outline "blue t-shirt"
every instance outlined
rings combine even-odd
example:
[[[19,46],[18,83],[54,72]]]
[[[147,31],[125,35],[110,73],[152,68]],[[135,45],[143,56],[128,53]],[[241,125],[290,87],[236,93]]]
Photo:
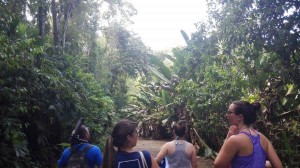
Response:
[[[120,151],[119,150],[116,154],[115,168],[143,168],[142,160],[139,152],[133,152],[129,153]],[[142,151],[144,155],[146,162],[148,166],[148,168],[151,168],[152,165],[151,160],[150,152],[148,151]]]
[[[95,165],[98,166],[102,165],[102,155],[101,151],[99,147],[93,145],[88,151],[86,154],[86,157],[90,168],[94,168]],[[57,161],[58,167],[66,167],[71,154],[70,146],[64,150],[62,155],[58,161],[58,163]],[[78,144],[74,146],[76,149],[83,150],[90,144],[86,143],[83,143],[85,144]]]

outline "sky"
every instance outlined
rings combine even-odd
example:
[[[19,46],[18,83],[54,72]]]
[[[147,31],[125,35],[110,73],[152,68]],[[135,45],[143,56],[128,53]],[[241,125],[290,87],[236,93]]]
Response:
[[[188,34],[189,38],[191,33],[196,31],[195,23],[206,20],[206,0],[128,0],[137,10],[138,14],[131,19],[134,23],[130,28],[141,37],[144,44],[152,49],[156,51],[161,50],[170,49],[174,47],[181,46],[185,45],[185,42],[179,30],[184,30]]]

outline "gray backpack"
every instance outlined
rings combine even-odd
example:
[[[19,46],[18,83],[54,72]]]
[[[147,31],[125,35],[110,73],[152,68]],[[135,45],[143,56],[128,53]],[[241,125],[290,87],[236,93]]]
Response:
[[[82,150],[80,150],[81,145],[75,149],[71,149],[71,154],[67,164],[67,168],[89,168],[88,162],[86,158],[86,154],[91,147],[93,147],[92,145],[88,144],[88,146],[87,146]]]

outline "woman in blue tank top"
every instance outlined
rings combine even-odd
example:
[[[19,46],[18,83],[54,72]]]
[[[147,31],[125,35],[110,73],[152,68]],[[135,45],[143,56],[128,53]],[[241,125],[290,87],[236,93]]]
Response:
[[[214,165],[217,168],[228,168],[229,166],[232,168],[265,168],[266,164],[267,159],[273,168],[282,168],[282,164],[277,154],[270,141],[262,134],[256,131],[252,126],[255,122],[257,117],[257,112],[261,107],[260,103],[255,103],[251,104],[246,101],[235,101],[228,107],[227,118],[231,126],[227,135],[227,137],[220,151],[215,160]]]
[[[145,150],[143,151],[134,151],[133,149],[137,143],[138,137],[136,129],[137,125],[136,123],[126,119],[121,119],[114,127],[111,136],[107,138],[105,148],[102,168],[158,168],[158,165],[155,160],[151,156],[149,152]]]

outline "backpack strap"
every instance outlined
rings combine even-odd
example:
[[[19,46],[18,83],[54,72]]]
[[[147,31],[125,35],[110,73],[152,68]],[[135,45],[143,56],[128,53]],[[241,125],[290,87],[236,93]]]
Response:
[[[76,148],[70,149],[71,151],[70,157],[71,156],[75,153],[77,153],[79,150],[84,144],[80,144],[82,145],[78,145]],[[90,144],[88,144],[83,150],[83,151],[85,154],[85,156],[88,151],[90,149],[94,146]]]
[[[94,145],[89,144],[83,149],[84,157],[84,161],[86,165],[88,165],[88,161],[86,156],[88,151],[89,151],[89,148],[90,150],[93,146]]]
[[[83,150],[84,153],[87,153],[89,150],[90,149],[94,146],[90,144],[88,144]]]
[[[77,146],[70,149],[70,158],[69,156],[67,164],[69,164],[69,162],[73,155],[76,157],[77,157],[81,156],[80,157],[84,156],[84,161],[85,165],[88,165],[88,161],[86,155],[89,150],[90,149],[95,145],[88,144],[81,150],[79,149],[81,149],[84,144],[85,146],[84,142],[83,144],[78,144]]]
[[[70,150],[71,152],[70,156],[78,151],[84,144],[81,144],[73,148],[71,146]]]

